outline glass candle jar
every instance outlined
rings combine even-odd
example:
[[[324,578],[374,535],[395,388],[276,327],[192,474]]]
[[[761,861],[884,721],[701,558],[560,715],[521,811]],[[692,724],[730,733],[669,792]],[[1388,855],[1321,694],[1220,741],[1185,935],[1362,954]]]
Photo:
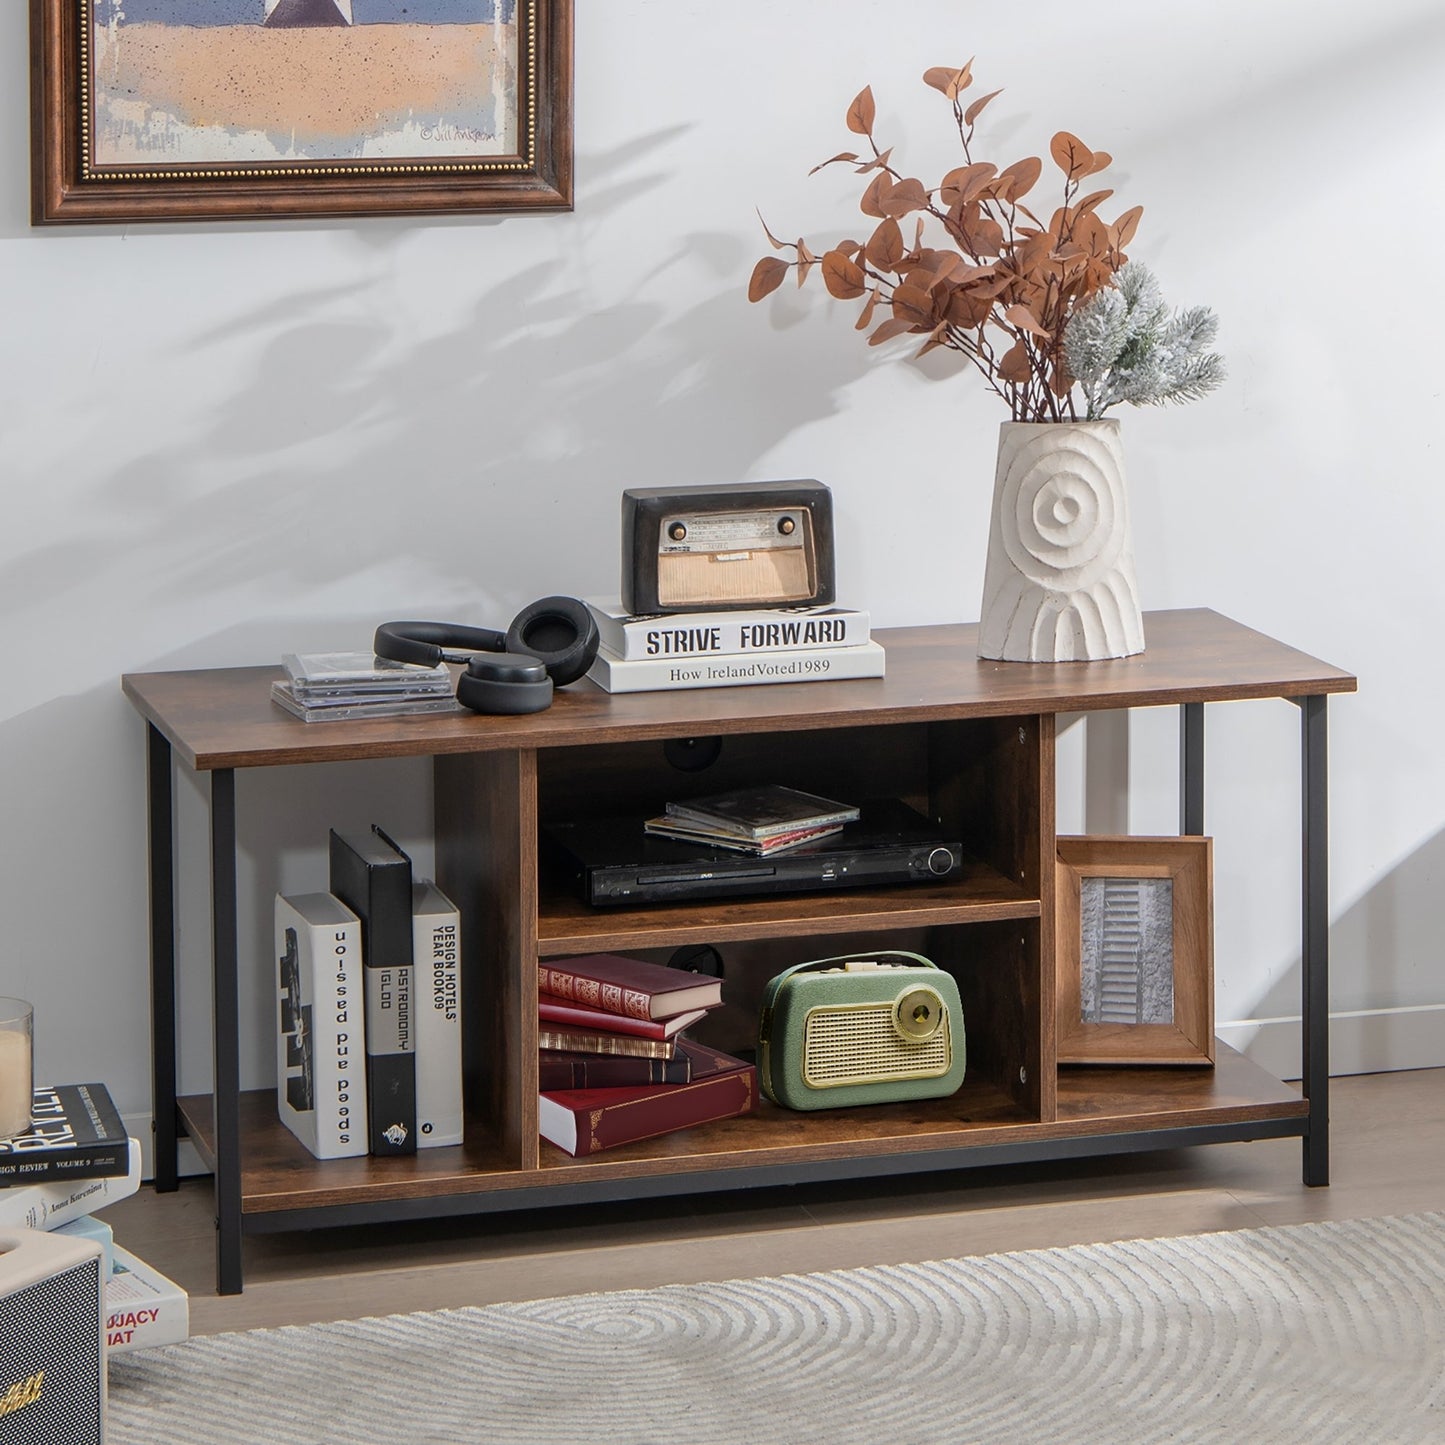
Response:
[[[31,1005],[19,999],[0,997],[0,1140],[10,1139],[28,1130],[32,1122],[33,1078],[33,1011]]]

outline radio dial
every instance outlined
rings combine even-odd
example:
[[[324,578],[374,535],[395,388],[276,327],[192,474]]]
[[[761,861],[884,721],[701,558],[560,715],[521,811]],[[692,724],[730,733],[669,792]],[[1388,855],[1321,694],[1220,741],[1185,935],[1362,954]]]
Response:
[[[927,861],[930,872],[940,876],[948,874],[953,868],[954,860],[950,849],[940,846],[935,848],[929,853]]]

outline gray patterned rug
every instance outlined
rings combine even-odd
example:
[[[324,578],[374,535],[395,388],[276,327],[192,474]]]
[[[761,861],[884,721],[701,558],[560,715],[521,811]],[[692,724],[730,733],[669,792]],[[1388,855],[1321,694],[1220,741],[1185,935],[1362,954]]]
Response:
[[[598,1295],[207,1337],[112,1363],[110,1445],[393,1445],[881,1445],[1197,1442],[1364,1442],[1380,1445],[1445,1442],[1445,1214],[1434,1213]]]

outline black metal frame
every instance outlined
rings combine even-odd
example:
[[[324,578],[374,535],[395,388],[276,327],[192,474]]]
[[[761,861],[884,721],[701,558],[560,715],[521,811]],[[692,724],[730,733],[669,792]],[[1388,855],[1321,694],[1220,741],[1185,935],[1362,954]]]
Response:
[[[1302,1136],[1302,1181],[1310,1187],[1328,1184],[1328,860],[1326,695],[1294,699],[1302,714],[1302,999],[1303,1091],[1310,1108],[1305,1118],[1252,1121],[872,1156],[785,1166],[756,1166],[544,1187],[547,1204],[564,1204],[1070,1159],[1271,1137]],[[442,1197],[368,1202],[244,1215],[241,1196],[240,1099],[235,770],[218,768],[210,774],[210,833],[217,1263],[217,1290],[221,1295],[241,1293],[243,1235],[338,1225],[487,1213],[537,1206],[536,1187]],[[172,747],[155,725],[148,724],[148,807],[155,1156],[155,1187],[162,1192],[178,1188],[178,1142],[184,1128],[177,1107],[176,936]],[[1188,703],[1180,708],[1180,833],[1201,834],[1204,829],[1204,703]]]

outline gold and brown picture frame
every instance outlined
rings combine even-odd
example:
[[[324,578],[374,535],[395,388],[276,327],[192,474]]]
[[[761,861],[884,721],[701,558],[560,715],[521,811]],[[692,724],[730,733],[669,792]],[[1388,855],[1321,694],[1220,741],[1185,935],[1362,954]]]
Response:
[[[1060,1064],[1213,1065],[1214,1059],[1212,839],[1205,837],[1089,837],[1057,839],[1056,889],[1057,925],[1056,1036]]]
[[[566,209],[572,204],[572,0],[31,0],[32,220],[34,224]]]

